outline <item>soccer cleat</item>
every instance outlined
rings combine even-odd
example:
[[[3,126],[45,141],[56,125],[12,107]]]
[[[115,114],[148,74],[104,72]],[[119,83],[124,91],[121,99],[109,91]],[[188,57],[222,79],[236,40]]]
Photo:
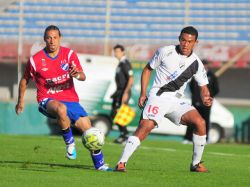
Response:
[[[72,160],[76,159],[77,155],[75,146],[69,145],[66,147],[66,157],[71,160]]]
[[[105,164],[103,165],[96,170],[103,171],[113,171],[113,169],[108,167],[108,166],[109,165]]]
[[[191,163],[190,170],[192,172],[208,172],[208,170],[203,166],[202,162],[199,163],[193,166]]]
[[[118,163],[115,169],[115,171],[122,172],[126,172],[126,163],[125,162],[122,162]]]
[[[121,144],[125,144],[128,138],[128,136],[124,135],[119,136],[116,140],[115,138],[114,143]]]

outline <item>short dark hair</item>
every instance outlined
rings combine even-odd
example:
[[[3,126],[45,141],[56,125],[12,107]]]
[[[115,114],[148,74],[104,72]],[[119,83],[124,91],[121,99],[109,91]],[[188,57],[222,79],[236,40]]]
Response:
[[[198,33],[197,29],[196,29],[192,26],[188,26],[184,28],[181,30],[180,36],[184,33],[185,33],[189,34],[194,35],[196,40],[198,39]]]
[[[114,51],[116,49],[121,49],[121,51],[125,51],[125,49],[123,45],[118,44],[113,47]]]
[[[44,34],[44,41],[46,36],[46,35],[48,31],[53,30],[57,30],[59,32],[59,36],[61,36],[61,33],[58,27],[54,25],[50,25],[45,29]]]

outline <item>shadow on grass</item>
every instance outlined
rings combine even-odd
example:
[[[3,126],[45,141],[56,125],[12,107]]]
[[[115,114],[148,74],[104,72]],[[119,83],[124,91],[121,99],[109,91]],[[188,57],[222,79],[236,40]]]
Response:
[[[23,170],[37,171],[50,172],[54,172],[56,171],[52,169],[56,169],[59,167],[65,168],[78,169],[90,170],[94,170],[93,166],[83,165],[78,165],[60,164],[52,163],[40,162],[22,161],[0,161],[0,167],[6,167],[6,165],[13,164],[13,166],[11,167],[18,168],[19,168]],[[40,166],[48,166],[45,168]],[[50,169],[52,170],[47,170]],[[35,165],[35,169],[34,167]]]

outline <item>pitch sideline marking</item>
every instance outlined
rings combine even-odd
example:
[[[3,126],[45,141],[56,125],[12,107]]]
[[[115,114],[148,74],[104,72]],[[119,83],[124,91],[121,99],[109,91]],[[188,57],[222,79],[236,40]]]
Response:
[[[210,154],[221,156],[236,156],[236,155],[232,153],[228,153],[214,152],[207,152]]]
[[[250,157],[250,155],[240,155],[232,153],[228,153],[216,152],[210,152],[206,151],[206,154],[210,154],[220,156],[229,156],[227,157],[241,156]],[[158,148],[143,146],[138,147],[141,149],[148,150],[156,150],[161,151],[176,152],[177,150],[178,149],[166,148]],[[112,143],[108,143],[107,144],[112,145],[116,145],[118,144]],[[189,152],[189,151],[182,150],[182,151]]]
[[[176,150],[177,149],[167,148],[155,148],[143,146],[139,147],[142,149],[149,150],[157,150],[164,151],[175,152]]]

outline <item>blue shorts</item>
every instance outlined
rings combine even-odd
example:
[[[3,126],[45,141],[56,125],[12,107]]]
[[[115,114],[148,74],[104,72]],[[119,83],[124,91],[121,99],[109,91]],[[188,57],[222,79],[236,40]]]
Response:
[[[74,125],[77,120],[81,117],[85,117],[89,115],[87,113],[84,109],[79,103],[80,102],[71,102],[59,101],[62,103],[67,107],[67,115],[71,121],[71,124]],[[45,99],[39,103],[39,109],[38,107],[39,112],[40,112],[44,115],[50,118],[55,119],[56,119],[56,117],[48,113],[47,108],[47,104],[50,100],[54,100],[53,99],[47,98]]]

